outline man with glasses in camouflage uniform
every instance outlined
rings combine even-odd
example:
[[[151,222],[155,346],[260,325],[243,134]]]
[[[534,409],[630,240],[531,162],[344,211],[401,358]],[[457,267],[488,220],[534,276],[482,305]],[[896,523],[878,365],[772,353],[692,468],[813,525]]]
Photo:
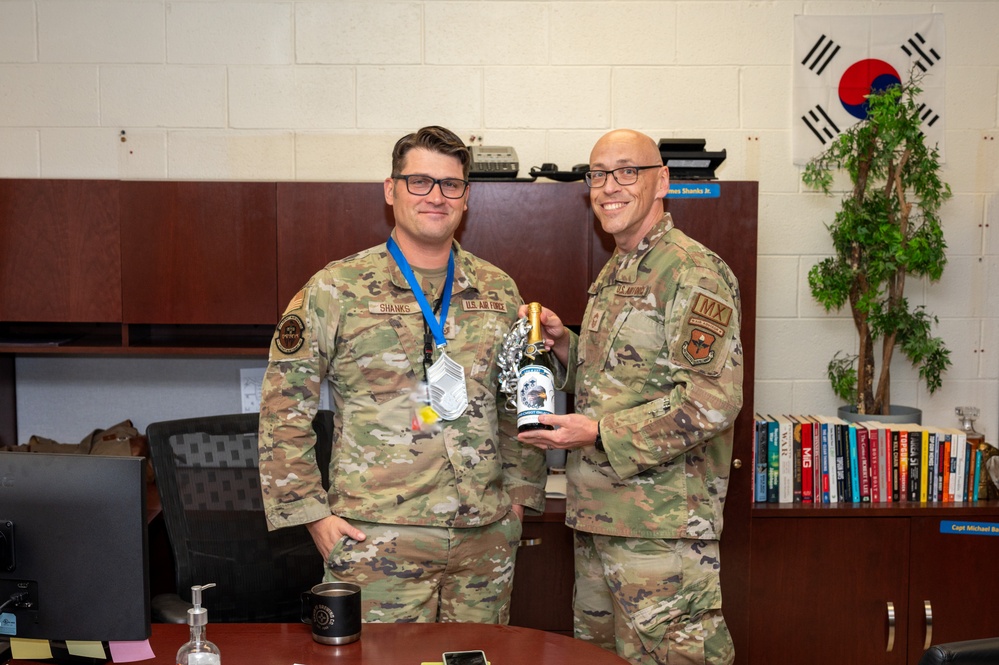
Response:
[[[604,230],[615,238],[616,250],[591,287],[580,335],[569,332],[552,311],[542,311],[545,335],[566,371],[562,388],[575,394],[575,414],[539,418],[557,429],[520,433],[523,443],[568,450],[566,522],[575,532],[574,633],[638,664],[728,664],[734,660],[734,648],[721,611],[719,541],[732,452],[734,422],[742,403],[742,356],[738,283],[723,259],[675,228],[662,200],[668,191],[669,175],[654,140],[635,131],[621,130],[605,134],[592,149],[586,180],[593,209]]]
[[[525,508],[544,510],[544,453],[516,441],[516,421],[498,399],[498,352],[522,301],[513,280],[502,271],[463,250],[453,238],[467,207],[470,154],[460,139],[444,127],[426,127],[399,140],[393,152],[392,175],[384,181],[384,197],[393,210],[396,225],[387,242],[326,266],[291,300],[273,336],[261,400],[259,449],[261,482],[270,529],[305,523],[326,562],[325,581],[351,581],[362,586],[363,619],[372,622],[453,621],[507,623],[515,555]],[[329,492],[322,490],[311,423],[319,405],[320,383],[328,380],[336,414]]]

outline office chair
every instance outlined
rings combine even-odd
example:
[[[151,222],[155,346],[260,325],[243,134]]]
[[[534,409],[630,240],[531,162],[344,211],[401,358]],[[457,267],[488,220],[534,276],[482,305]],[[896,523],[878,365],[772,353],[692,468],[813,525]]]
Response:
[[[299,622],[301,614],[301,593],[322,581],[325,565],[305,525],[268,532],[259,481],[257,440],[258,413],[213,416],[152,423],[147,429],[151,458],[161,499],[163,515],[175,563],[176,594],[162,594],[151,599],[153,622],[185,623],[193,586],[215,582],[216,588],[206,591],[202,600],[212,622]],[[320,410],[312,424],[317,435],[316,458],[326,489],[332,444],[333,412]]]
[[[934,645],[924,652],[918,665],[996,665],[999,661],[999,637],[982,639],[952,642]]]

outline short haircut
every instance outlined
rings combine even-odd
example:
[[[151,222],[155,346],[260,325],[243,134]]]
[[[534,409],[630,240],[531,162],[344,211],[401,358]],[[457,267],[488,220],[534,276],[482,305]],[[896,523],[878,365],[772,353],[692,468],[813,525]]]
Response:
[[[394,147],[392,155],[392,175],[401,175],[401,170],[406,154],[414,148],[421,148],[444,155],[456,157],[462,163],[463,178],[467,180],[471,160],[469,151],[462,140],[450,130],[439,126],[427,126],[404,136],[397,141]]]

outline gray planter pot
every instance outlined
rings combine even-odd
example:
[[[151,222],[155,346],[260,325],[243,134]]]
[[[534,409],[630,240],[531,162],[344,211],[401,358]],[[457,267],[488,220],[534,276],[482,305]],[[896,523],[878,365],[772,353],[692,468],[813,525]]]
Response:
[[[864,414],[858,414],[854,405],[847,406],[845,405],[838,408],[838,416],[842,419],[848,422],[860,422],[901,423],[921,425],[922,417],[921,409],[906,406],[896,405],[890,405],[890,415]]]

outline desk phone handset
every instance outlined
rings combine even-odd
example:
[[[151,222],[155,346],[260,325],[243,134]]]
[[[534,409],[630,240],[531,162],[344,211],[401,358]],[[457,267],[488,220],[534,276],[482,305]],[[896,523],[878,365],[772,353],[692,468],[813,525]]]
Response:
[[[519,170],[519,162],[517,154],[514,148],[509,146],[487,146],[471,145],[470,149],[472,161],[469,176],[471,178],[485,178],[512,179],[516,178]]]

